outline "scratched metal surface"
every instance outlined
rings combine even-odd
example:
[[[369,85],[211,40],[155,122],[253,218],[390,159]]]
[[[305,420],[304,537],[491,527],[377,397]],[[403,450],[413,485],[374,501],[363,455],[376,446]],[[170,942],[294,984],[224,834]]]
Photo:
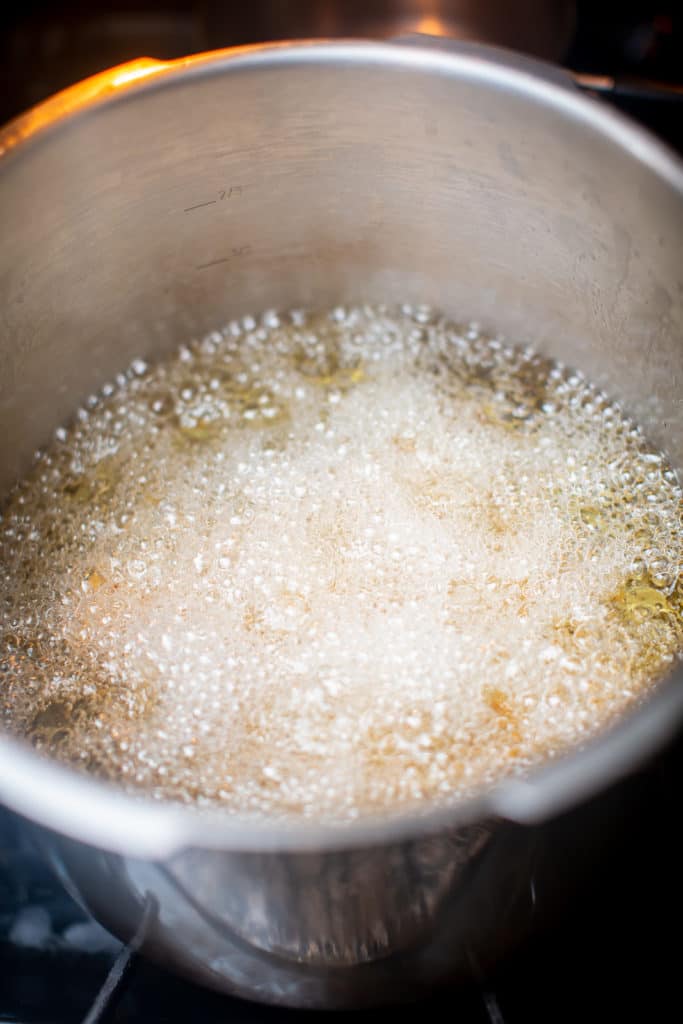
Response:
[[[667,446],[675,462],[683,461],[680,351],[676,343],[683,325],[683,205],[673,185],[645,168],[642,143],[588,123],[589,105],[576,110],[571,95],[546,107],[537,89],[484,87],[476,74],[451,74],[440,63],[441,58],[359,45],[342,56],[325,53],[248,54],[179,76],[160,74],[139,90],[71,122],[4,157],[0,166],[5,335],[12,340],[0,352],[0,431],[4,482],[16,475],[33,450],[82,398],[136,356],[154,356],[232,316],[269,306],[322,305],[349,298],[424,300],[558,355],[609,385]]]

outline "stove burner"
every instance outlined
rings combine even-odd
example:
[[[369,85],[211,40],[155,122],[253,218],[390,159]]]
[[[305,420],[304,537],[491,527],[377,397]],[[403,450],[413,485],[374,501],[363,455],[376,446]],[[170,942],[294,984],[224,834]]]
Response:
[[[138,932],[130,944],[122,948],[111,967],[105,981],[84,1018],[80,1024],[116,1024],[116,1011],[122,1000],[128,987],[134,980],[134,974],[140,962],[137,956],[137,948],[156,910],[148,906]],[[479,994],[480,1006],[474,999],[470,1012],[462,1017],[463,1024],[506,1024],[506,1019],[502,1012],[495,992],[489,988],[482,988]],[[289,1015],[294,1011],[278,1011],[271,1008],[261,1008],[257,1011],[251,1008],[255,1013],[259,1012],[264,1017],[278,1014]],[[353,1020],[359,1020],[368,1015],[356,1013]],[[383,1017],[382,1013],[375,1013],[375,1017]],[[243,1014],[245,1007],[240,1004],[240,1010]],[[222,1000],[223,1007],[229,1004]]]
[[[103,1024],[118,1003],[123,994],[124,988],[131,974],[131,968],[135,957],[143,942],[149,928],[153,925],[158,909],[156,902],[150,895],[137,930],[130,942],[122,948],[116,957],[102,987],[96,996],[90,1009],[81,1024]]]

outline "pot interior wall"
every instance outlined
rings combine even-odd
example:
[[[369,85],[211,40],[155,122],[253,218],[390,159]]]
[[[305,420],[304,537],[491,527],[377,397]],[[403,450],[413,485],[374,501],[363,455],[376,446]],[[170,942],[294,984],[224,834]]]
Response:
[[[165,75],[44,131],[0,159],[0,277],[3,298],[0,346],[0,490],[13,480],[54,427],[72,414],[78,402],[138,356],[153,358],[237,315],[272,307],[330,304],[345,300],[428,302],[579,366],[625,402],[679,466],[683,463],[683,414],[679,396],[683,377],[683,197],[672,167],[659,174],[638,153],[643,145],[597,128],[568,91],[554,91],[549,101],[529,78],[503,83],[482,64],[395,47],[344,45],[223,57]]]

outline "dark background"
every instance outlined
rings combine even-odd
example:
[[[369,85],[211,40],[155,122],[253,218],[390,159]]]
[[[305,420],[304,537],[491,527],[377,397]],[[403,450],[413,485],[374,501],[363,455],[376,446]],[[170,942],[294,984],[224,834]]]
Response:
[[[603,830],[612,837],[611,854],[594,873],[560,922],[510,959],[480,987],[458,995],[439,996],[415,1011],[437,1020],[507,1024],[568,1021],[666,1021],[683,1019],[680,960],[683,901],[683,842],[678,822],[683,771],[683,739],[678,740],[618,788],[628,810],[619,828],[606,810]],[[0,123],[85,76],[138,56],[171,58],[206,49],[296,35],[389,35],[405,29],[386,17],[386,3],[376,19],[367,19],[373,3],[348,0],[343,5],[303,0],[237,3],[127,0],[83,3],[25,0],[0,18]],[[69,928],[85,918],[30,848],[17,821],[0,810],[0,1021],[76,1024],[83,1019],[112,962],[113,950],[82,952],[68,943]],[[649,83],[674,86],[683,84],[683,16],[680,3],[607,4],[578,2],[573,37],[560,58],[571,69],[619,78],[620,86],[610,100],[683,150],[681,100],[652,91]],[[106,1019],[112,1022],[290,1022],[302,1014],[252,1007],[202,992],[141,962]],[[51,918],[51,933],[32,946],[9,940],[22,906],[46,906]],[[393,1010],[372,1018],[395,1019]],[[578,814],[571,825],[580,831],[582,819]]]
[[[415,26],[419,18],[409,18],[407,11],[440,9],[443,27],[457,33],[464,23],[460,15],[449,16],[449,10],[468,7],[481,11],[493,8],[514,13],[507,19],[468,14],[470,35],[479,23],[488,33],[495,24],[499,42],[521,45],[535,38],[532,25],[514,24],[518,0],[475,0],[468,5],[465,0],[357,0],[222,0],[56,0],[29,0],[12,4],[0,18],[0,123],[59,89],[100,70],[139,56],[172,58],[203,50],[271,39],[322,35],[383,36]],[[544,55],[563,59],[568,67],[596,73],[630,75],[672,83],[683,81],[683,5],[679,3],[606,3],[599,0],[580,0],[576,4],[555,0],[556,7],[576,12],[569,46]],[[538,0],[539,11],[554,4]]]

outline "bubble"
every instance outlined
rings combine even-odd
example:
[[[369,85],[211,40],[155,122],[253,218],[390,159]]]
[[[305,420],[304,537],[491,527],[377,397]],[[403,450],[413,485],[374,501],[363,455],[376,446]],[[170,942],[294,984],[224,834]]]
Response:
[[[130,369],[132,373],[136,376],[142,376],[148,371],[148,365],[143,359],[137,358],[132,361]]]
[[[482,332],[481,325],[452,323],[428,305],[405,304],[402,308],[355,306],[250,315],[190,342],[161,364],[137,359],[55,434],[28,477],[7,496],[0,520],[0,721],[45,753],[138,793],[256,816],[289,815],[339,821],[428,799],[459,798],[583,741],[642,697],[668,670],[681,648],[682,494],[673,469],[614,402],[580,373]]]

